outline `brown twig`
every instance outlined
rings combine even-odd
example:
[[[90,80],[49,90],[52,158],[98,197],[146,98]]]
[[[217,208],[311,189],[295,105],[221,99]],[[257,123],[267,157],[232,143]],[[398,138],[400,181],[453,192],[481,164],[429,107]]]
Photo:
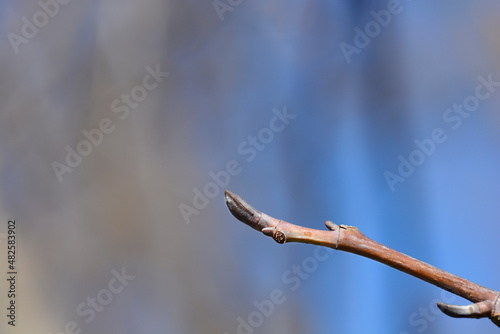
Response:
[[[342,225],[338,226],[328,220],[325,224],[329,231],[312,229],[292,224],[269,216],[257,210],[240,197],[226,190],[225,194],[227,207],[237,219],[268,236],[272,237],[277,243],[296,242],[314,244],[354,253],[380,262],[442,288],[475,303],[468,306],[452,305],[438,302],[438,307],[447,315],[459,318],[479,318],[488,317],[500,328],[500,292],[492,290],[428,264],[385,246],[365,236],[355,227]]]

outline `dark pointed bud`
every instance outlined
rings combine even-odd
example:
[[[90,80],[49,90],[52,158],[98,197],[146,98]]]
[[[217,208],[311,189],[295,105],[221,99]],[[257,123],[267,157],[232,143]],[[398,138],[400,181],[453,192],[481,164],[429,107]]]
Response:
[[[265,227],[263,224],[259,224],[261,219],[262,213],[251,206],[248,202],[244,200],[239,196],[233,193],[226,189],[225,193],[226,203],[230,211],[234,217],[253,228],[260,231]]]

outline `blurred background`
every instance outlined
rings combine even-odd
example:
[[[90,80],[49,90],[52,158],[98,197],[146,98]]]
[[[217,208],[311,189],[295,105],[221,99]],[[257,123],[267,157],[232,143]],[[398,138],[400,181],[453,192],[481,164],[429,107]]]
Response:
[[[439,313],[435,305],[437,300],[459,304],[469,303],[431,285],[368,259],[342,252],[326,253],[304,244],[279,245],[234,219],[226,208],[223,191],[227,187],[267,214],[301,225],[324,230],[324,220],[356,226],[368,236],[398,250],[493,289],[500,289],[498,254],[500,179],[500,86],[500,4],[496,1],[229,1],[28,1],[0,1],[0,235],[2,268],[6,268],[6,221],[16,218],[19,268],[17,327],[7,326],[3,311],[0,332],[31,333],[373,333],[495,333],[499,330],[488,320],[456,320]],[[1,279],[2,310],[7,306],[7,281]]]

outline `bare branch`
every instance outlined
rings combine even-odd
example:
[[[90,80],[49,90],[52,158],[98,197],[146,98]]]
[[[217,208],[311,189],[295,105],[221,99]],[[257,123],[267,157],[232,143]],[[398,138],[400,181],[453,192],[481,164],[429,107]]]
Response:
[[[453,317],[479,318],[488,317],[500,328],[500,292],[485,287],[440,269],[385,246],[365,236],[356,227],[341,225],[339,226],[328,220],[325,224],[330,231],[312,229],[292,224],[272,217],[255,209],[238,195],[226,190],[226,202],[229,209],[236,218],[253,228],[273,238],[277,243],[296,242],[314,244],[354,253],[380,262],[444,289],[475,303],[469,306],[461,306],[438,303],[438,307],[446,314]]]

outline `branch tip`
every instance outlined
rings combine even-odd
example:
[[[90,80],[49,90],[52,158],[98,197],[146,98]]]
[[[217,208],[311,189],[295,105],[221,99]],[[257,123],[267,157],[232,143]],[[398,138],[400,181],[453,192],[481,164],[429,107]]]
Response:
[[[257,230],[262,231],[263,228],[267,227],[265,222],[261,222],[262,212],[257,210],[246,201],[239,196],[235,194],[228,190],[225,190],[225,194],[226,204],[233,216],[242,222],[253,228]]]

